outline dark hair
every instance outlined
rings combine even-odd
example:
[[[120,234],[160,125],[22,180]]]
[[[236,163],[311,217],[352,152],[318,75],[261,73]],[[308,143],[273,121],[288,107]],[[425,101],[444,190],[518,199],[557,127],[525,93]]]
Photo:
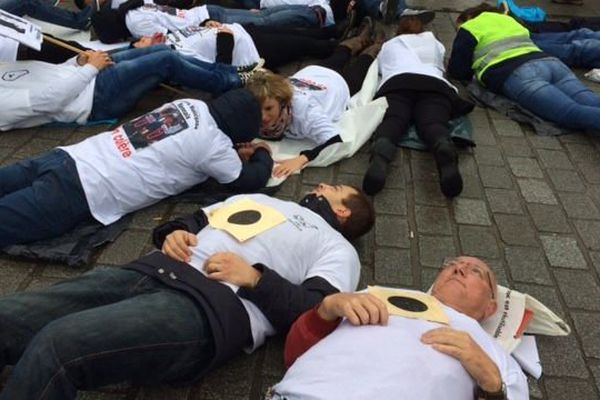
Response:
[[[456,20],[456,23],[463,23],[469,20],[477,17],[484,12],[491,12],[502,13],[502,10],[494,6],[490,5],[486,3],[482,3],[477,6],[469,8],[460,13]]]
[[[351,215],[342,223],[340,231],[348,240],[354,240],[367,233],[373,226],[375,218],[375,212],[372,204],[363,191],[354,186],[349,186],[356,191],[342,200],[342,204],[351,211]]]
[[[400,18],[396,35],[407,34],[418,34],[424,32],[424,24],[421,18],[414,16],[404,16]]]
[[[120,5],[118,9],[114,10],[109,7],[105,7],[91,15],[91,20],[92,26],[99,40],[104,43],[116,43],[125,40],[131,36],[131,34],[126,26],[125,17],[129,11],[144,5],[144,0],[129,0]]]

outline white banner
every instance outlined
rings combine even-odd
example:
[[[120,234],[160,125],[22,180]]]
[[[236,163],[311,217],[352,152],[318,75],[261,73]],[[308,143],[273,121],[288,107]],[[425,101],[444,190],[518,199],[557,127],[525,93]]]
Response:
[[[39,51],[41,49],[42,37],[42,33],[39,27],[24,19],[0,9],[0,35],[6,37],[13,39],[27,46]]]

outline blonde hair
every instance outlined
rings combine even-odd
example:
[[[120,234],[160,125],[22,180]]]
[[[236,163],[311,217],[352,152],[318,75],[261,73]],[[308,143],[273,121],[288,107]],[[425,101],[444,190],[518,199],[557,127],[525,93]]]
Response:
[[[291,101],[293,94],[293,87],[287,78],[281,75],[272,72],[268,70],[262,70],[256,72],[248,81],[245,86],[259,101],[262,105],[268,97],[274,98],[281,103],[287,104]]]

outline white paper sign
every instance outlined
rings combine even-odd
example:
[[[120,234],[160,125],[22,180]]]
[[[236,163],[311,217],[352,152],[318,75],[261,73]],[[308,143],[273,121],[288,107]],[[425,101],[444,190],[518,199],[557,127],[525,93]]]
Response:
[[[42,37],[42,33],[39,27],[24,19],[0,9],[0,35],[13,39],[27,46],[39,51],[41,49]]]

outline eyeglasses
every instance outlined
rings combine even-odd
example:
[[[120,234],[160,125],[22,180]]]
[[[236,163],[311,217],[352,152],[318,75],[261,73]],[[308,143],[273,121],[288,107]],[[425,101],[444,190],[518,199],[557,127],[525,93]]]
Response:
[[[446,268],[451,267],[458,265],[463,266],[468,273],[473,275],[479,278],[485,282],[487,279],[488,286],[491,292],[491,296],[492,300],[495,300],[495,293],[496,291],[492,282],[491,274],[483,268],[475,264],[453,257],[447,257],[443,259],[442,268]]]

